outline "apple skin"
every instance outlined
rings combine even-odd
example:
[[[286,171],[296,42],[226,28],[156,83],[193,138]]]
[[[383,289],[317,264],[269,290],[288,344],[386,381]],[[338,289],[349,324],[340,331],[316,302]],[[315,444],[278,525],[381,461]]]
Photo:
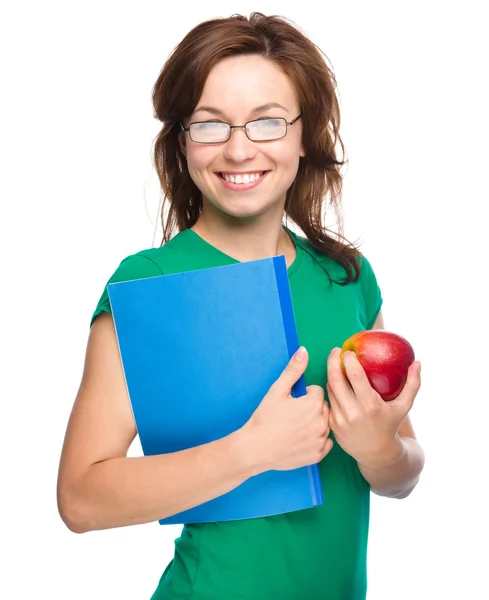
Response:
[[[343,362],[343,356],[346,351],[353,351],[362,366],[371,385],[385,401],[389,401],[397,397],[401,391],[407,379],[408,368],[415,359],[414,351],[410,343],[403,336],[381,329],[358,331],[342,344],[340,357],[342,370],[346,374]]]

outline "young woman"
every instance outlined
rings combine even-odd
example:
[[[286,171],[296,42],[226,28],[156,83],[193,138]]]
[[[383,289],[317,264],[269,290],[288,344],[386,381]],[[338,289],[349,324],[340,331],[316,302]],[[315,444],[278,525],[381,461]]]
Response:
[[[125,258],[109,281],[120,281],[285,255],[300,342],[306,347],[292,358],[248,422],[240,430],[214,442],[172,454],[127,458],[127,451],[137,432],[125,386],[106,288],[93,315],[82,381],[68,426],[59,469],[58,498],[60,514],[71,531],[82,532],[150,522],[175,514],[228,492],[253,475],[271,469],[291,469],[319,462],[324,494],[323,506],[276,516],[232,522],[185,525],[175,544],[175,556],[164,572],[152,599],[232,600],[360,600],[366,597],[366,562],[370,492],[395,498],[407,497],[417,483],[424,460],[408,415],[420,385],[419,362],[411,364],[408,380],[399,396],[387,404],[372,388],[354,354],[345,355],[346,376],[340,366],[339,345],[356,331],[383,327],[380,290],[369,261],[341,236],[335,236],[321,223],[326,200],[335,208],[341,228],[341,161],[337,155],[340,117],[333,74],[315,45],[286,20],[254,13],[248,18],[241,16],[204,22],[188,33],[163,67],[153,91],[155,113],[163,125],[155,143],[155,162],[161,185],[170,206],[167,218],[163,208],[164,244]],[[295,399],[290,395],[291,387],[304,372],[308,395]],[[292,232],[283,217],[295,223],[303,235]]]

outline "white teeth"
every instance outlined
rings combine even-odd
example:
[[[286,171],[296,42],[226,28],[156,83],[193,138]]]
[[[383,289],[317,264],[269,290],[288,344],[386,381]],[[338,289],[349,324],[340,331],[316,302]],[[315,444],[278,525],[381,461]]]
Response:
[[[261,172],[256,172],[258,173],[239,175],[229,175],[222,173],[223,178],[227,181],[232,183],[239,184],[246,184],[251,183],[255,181],[261,177],[263,173]]]

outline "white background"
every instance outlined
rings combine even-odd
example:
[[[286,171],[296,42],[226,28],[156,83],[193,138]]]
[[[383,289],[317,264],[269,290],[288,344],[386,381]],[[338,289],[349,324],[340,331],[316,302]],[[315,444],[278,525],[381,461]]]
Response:
[[[154,230],[160,195],[149,152],[159,124],[152,117],[151,88],[168,54],[190,28],[205,19],[256,10],[291,18],[325,51],[336,73],[342,112],[342,135],[350,161],[343,190],[347,237],[361,240],[383,290],[386,327],[409,338],[421,363],[423,384],[411,416],[427,458],[422,480],[412,496],[401,501],[373,497],[369,554],[369,600],[452,598],[489,599],[487,576],[487,500],[482,491],[487,473],[487,299],[482,290],[487,277],[484,210],[488,200],[487,167],[488,152],[487,35],[482,2],[338,2],[270,1],[212,1],[194,5],[159,1],[121,2],[99,0],[80,2],[19,2],[2,9],[0,98],[2,291],[1,298],[2,505],[0,598],[148,600],[173,552],[173,541],[181,529],[154,524],[78,535],[71,533],[58,517],[55,492],[58,461],[67,420],[80,382],[90,317],[108,277],[126,255],[160,243],[161,229]],[[136,443],[130,453],[141,453]]]

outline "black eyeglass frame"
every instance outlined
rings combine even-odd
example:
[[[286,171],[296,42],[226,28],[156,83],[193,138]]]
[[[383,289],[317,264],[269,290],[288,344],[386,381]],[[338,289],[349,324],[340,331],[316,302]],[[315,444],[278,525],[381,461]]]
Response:
[[[214,121],[206,121],[192,122],[186,128],[181,122],[180,125],[183,132],[188,132],[191,140],[195,143],[210,145],[211,144],[221,144],[226,142],[230,139],[233,129],[244,129],[246,135],[249,140],[258,143],[273,141],[284,138],[287,135],[288,127],[293,125],[304,115],[301,112],[296,118],[289,122],[284,117],[271,117],[260,119],[255,119],[247,122],[243,125],[238,126],[234,126],[230,124],[219,121],[214,122],[229,125],[229,135],[225,140],[214,142],[201,142],[193,140],[190,131],[190,127],[195,124],[200,124],[211,123]],[[279,137],[266,140],[254,140],[249,137],[246,128],[249,124],[265,120],[279,120],[279,119],[284,121],[286,125],[286,129],[284,135]]]

